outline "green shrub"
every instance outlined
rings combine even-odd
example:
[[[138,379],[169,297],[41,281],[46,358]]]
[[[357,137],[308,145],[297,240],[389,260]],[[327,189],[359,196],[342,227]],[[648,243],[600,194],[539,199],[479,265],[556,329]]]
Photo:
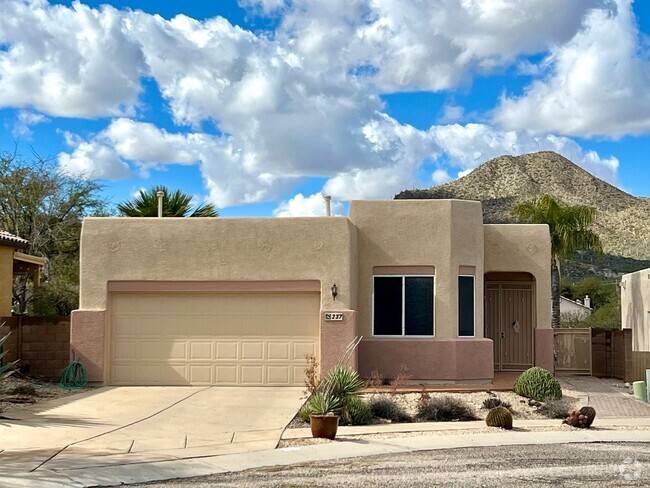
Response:
[[[503,401],[498,397],[489,397],[484,400],[481,407],[489,410],[497,407],[502,406],[506,408],[512,412],[512,405],[508,402]]]
[[[542,402],[559,399],[562,397],[562,392],[561,385],[549,371],[540,367],[532,367],[521,374],[516,380],[514,386],[514,391],[519,395]]]
[[[373,413],[368,404],[359,396],[351,396],[348,400],[345,406],[344,406],[342,418],[345,424],[350,425],[368,425],[372,423],[373,419]]]
[[[370,409],[374,417],[379,418],[393,422],[412,422],[412,417],[400,406],[392,399],[385,396],[378,396],[372,398],[369,404]]]
[[[486,417],[486,424],[491,427],[497,427],[509,430],[512,429],[513,423],[513,418],[511,412],[506,408],[502,406],[499,406],[494,408],[489,411]]]
[[[425,421],[452,421],[456,420],[465,421],[476,420],[477,418],[471,407],[461,400],[457,398],[447,395],[434,397],[425,402],[419,403],[418,408],[417,419]]]
[[[550,400],[546,402],[538,408],[538,411],[547,417],[551,419],[565,419],[569,416],[570,408],[570,403],[563,399],[558,400]]]

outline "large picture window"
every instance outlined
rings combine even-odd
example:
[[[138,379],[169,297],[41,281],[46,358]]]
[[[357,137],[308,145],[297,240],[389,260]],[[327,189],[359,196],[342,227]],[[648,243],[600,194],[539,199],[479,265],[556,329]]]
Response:
[[[458,276],[458,303],[459,337],[473,337],[475,334],[475,276]]]
[[[373,335],[378,336],[432,336],[434,332],[434,276],[374,276],[373,309]]]

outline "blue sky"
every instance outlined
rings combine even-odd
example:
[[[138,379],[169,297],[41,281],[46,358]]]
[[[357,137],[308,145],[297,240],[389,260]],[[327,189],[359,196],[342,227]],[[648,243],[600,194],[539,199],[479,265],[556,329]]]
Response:
[[[237,0],[168,2],[141,1],[63,2],[0,0],[0,95],[0,150],[31,157],[32,151],[51,159],[65,171],[102,180],[106,196],[115,203],[129,198],[137,189],[163,183],[217,204],[224,216],[277,215],[314,215],[323,211],[322,194],[332,194],[337,212],[344,213],[350,198],[390,198],[404,188],[427,187],[458,178],[493,156],[554,149],[596,175],[638,196],[650,196],[648,157],[650,153],[650,5],[638,0],[538,0],[503,2],[482,2],[391,0]]]

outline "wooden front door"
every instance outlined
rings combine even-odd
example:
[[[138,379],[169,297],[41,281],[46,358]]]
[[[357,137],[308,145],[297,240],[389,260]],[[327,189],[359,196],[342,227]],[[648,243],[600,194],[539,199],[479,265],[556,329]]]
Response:
[[[486,282],[485,309],[485,337],[492,339],[494,343],[494,363],[495,371],[523,371],[533,365],[534,294],[534,283],[510,282]]]

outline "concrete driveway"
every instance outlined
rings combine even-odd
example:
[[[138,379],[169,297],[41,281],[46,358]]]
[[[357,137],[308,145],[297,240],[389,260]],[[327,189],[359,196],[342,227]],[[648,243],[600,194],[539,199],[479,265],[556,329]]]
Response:
[[[61,471],[119,464],[141,463],[246,452],[275,448],[284,429],[302,403],[302,389],[297,387],[234,388],[220,387],[105,387],[90,392],[36,405],[31,409],[6,411],[4,415],[12,420],[0,420],[0,477],[32,472],[42,469]]]

